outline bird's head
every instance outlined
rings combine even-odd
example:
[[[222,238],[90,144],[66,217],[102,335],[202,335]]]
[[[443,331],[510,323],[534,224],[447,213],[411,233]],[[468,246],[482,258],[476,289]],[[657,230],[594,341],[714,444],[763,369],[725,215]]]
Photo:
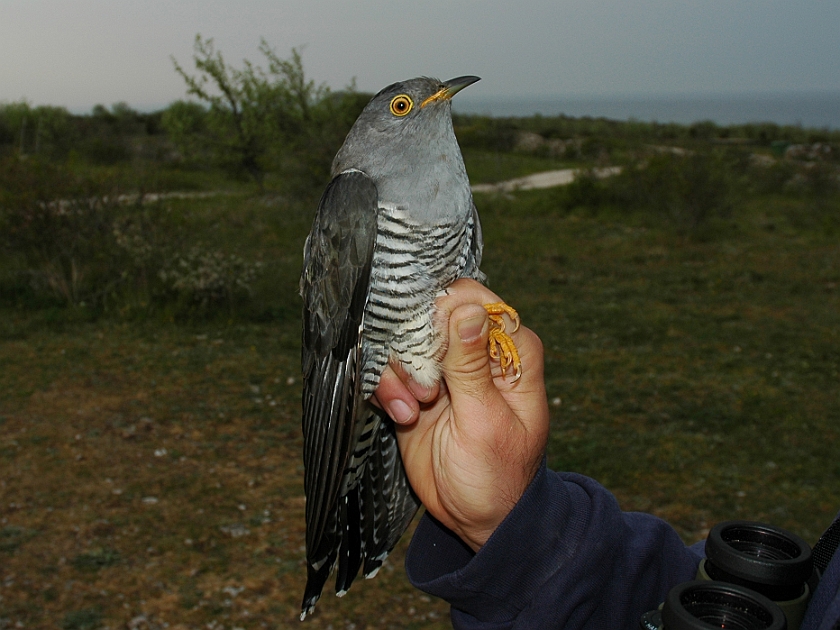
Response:
[[[363,170],[378,183],[383,177],[433,166],[434,162],[454,158],[457,152],[457,161],[461,163],[460,152],[452,129],[451,112],[451,97],[480,79],[474,76],[464,76],[445,81],[423,77],[395,83],[386,87],[373,97],[359,116],[333,162],[333,175],[350,168]]]

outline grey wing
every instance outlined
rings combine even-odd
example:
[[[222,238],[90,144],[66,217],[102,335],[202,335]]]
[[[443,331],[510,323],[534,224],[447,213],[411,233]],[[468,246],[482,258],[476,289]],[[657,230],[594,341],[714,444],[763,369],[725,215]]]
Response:
[[[372,254],[375,242],[378,198],[376,187],[364,173],[351,171],[335,176],[325,191],[304,250],[304,267],[300,284],[304,304],[303,317],[302,365],[304,382],[303,401],[303,424],[306,509],[308,578],[303,607],[304,613],[315,604],[336,558],[341,535],[338,531],[337,506],[343,473],[361,430],[358,424],[358,407],[362,404],[360,372],[362,365],[361,326],[369,289]]]

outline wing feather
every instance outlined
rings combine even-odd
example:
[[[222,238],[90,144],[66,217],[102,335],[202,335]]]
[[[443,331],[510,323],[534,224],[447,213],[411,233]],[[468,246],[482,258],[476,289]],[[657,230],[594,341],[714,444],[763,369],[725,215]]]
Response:
[[[306,542],[309,576],[304,597],[304,613],[314,605],[338,553],[340,535],[337,504],[343,472],[358,438],[357,408],[362,402],[360,392],[360,373],[362,361],[361,326],[369,289],[371,264],[376,235],[378,196],[375,185],[365,174],[358,171],[349,171],[335,176],[325,191],[304,249],[304,267],[300,284],[304,304],[303,319],[302,365],[304,378],[303,421],[307,538]]]

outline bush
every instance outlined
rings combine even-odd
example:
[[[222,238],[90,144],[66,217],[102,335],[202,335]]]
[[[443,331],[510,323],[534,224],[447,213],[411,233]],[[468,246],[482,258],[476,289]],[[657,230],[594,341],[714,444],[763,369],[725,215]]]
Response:
[[[195,39],[193,60],[198,74],[190,75],[173,59],[176,72],[185,80],[188,93],[207,107],[200,108],[181,102],[173,104],[162,122],[185,157],[204,159],[235,174],[246,174],[254,180],[262,192],[266,173],[280,172],[298,193],[302,188],[307,194],[324,185],[334,155],[368,98],[357,93],[353,84],[337,94],[324,85],[317,85],[305,76],[301,54],[294,48],[290,59],[281,59],[263,39],[259,48],[267,63],[264,68],[245,61],[242,70],[230,66],[215,48],[212,39],[204,39],[199,35]]]
[[[25,102],[0,105],[0,153],[10,154],[16,151],[24,155],[29,154],[55,159],[65,158],[79,138],[73,117],[65,108],[46,106],[32,108]]]
[[[6,259],[6,281],[24,291],[71,306],[87,306],[102,310],[137,304],[145,308],[156,302],[161,305],[174,301],[188,305],[199,304],[204,312],[224,305],[231,311],[234,301],[250,294],[250,285],[261,269],[261,264],[248,262],[230,253],[205,249],[199,244],[190,242],[190,233],[176,223],[164,202],[144,203],[141,197],[129,202],[108,182],[82,178],[43,161],[8,157],[0,163],[0,250]]]
[[[162,115],[161,124],[178,151],[180,159],[189,162],[201,163],[208,160],[207,148],[210,141],[208,136],[207,121],[207,109],[198,103],[180,100],[171,103]]]
[[[481,116],[463,115],[453,115],[453,121],[457,137],[461,147],[500,152],[510,152],[514,149],[519,131],[518,126],[510,119],[498,119]]]
[[[599,180],[592,171],[584,171],[570,184],[561,190],[563,205],[570,210],[579,207],[586,207],[595,210],[610,203],[612,195],[607,184]]]
[[[109,232],[116,198],[115,191],[105,192],[101,183],[72,176],[68,171],[36,159],[7,158],[0,166],[0,244],[10,258],[17,262],[16,275],[27,277],[36,292],[47,292],[66,304],[75,305],[87,300],[95,300],[118,280],[111,272],[120,256]]]
[[[834,165],[823,162],[813,162],[802,166],[799,171],[798,175],[793,178],[795,181],[790,183],[793,186],[799,186],[802,192],[809,196],[816,198],[823,198],[831,196],[840,191],[840,174]]]
[[[726,216],[731,209],[730,181],[724,160],[715,155],[696,153],[685,157],[666,154],[651,160],[646,168],[635,169],[640,176],[633,188],[639,202],[644,203],[645,198],[649,199],[650,206],[657,212],[671,216],[680,224],[692,228],[703,223],[712,216]]]
[[[608,206],[624,211],[640,211],[668,217],[680,227],[695,228],[713,216],[726,216],[732,208],[732,179],[740,167],[722,155],[697,153],[686,155],[663,153],[650,158],[647,162],[627,168],[619,175],[601,180],[591,173],[582,175],[560,192],[562,205],[569,209],[582,206],[595,210]]]
[[[237,297],[251,294],[251,286],[263,267],[261,262],[250,263],[238,256],[217,251],[208,251],[197,245],[186,252],[172,257],[159,271],[158,276],[170,289],[180,293],[204,307],[214,303],[226,303],[232,307]]]

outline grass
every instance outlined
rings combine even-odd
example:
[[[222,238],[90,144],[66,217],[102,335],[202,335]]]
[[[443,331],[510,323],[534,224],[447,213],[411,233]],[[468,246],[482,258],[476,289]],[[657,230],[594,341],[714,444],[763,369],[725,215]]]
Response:
[[[97,319],[67,311],[3,306],[0,315],[0,627],[221,628],[299,627],[297,617],[304,581],[297,275],[312,208],[273,198],[243,195],[171,202],[196,237],[263,260],[268,268],[247,305],[211,318],[172,319],[167,312],[124,312]],[[652,216],[560,209],[554,190],[477,198],[486,240],[484,266],[493,287],[544,340],[552,426],[548,455],[551,467],[590,474],[615,492],[624,508],[653,512],[672,522],[688,543],[700,539],[716,521],[733,518],[765,520],[795,531],[812,544],[840,507],[840,403],[840,247],[831,221],[811,219],[808,200],[769,195],[744,202],[728,219],[716,218],[687,234]],[[307,628],[449,628],[447,606],[412,589],[403,573],[406,535],[375,581],[360,580],[341,601],[326,594]]]
[[[290,627],[296,625],[302,585],[303,501],[298,408],[300,391],[297,361],[297,330],[279,324],[218,327],[143,326],[101,323],[3,341],[2,350],[3,441],[0,453],[3,504],[2,575],[6,585],[0,605],[0,619],[20,620],[29,627],[53,626],[62,620],[86,618],[81,611],[96,610],[112,628],[143,615],[153,624],[231,627]],[[440,604],[429,609],[407,585],[398,567],[402,548],[376,588],[356,588],[341,602],[326,597],[310,626],[324,628],[349,614],[361,624],[371,607],[370,596],[393,628],[414,601],[415,610],[445,614]]]

